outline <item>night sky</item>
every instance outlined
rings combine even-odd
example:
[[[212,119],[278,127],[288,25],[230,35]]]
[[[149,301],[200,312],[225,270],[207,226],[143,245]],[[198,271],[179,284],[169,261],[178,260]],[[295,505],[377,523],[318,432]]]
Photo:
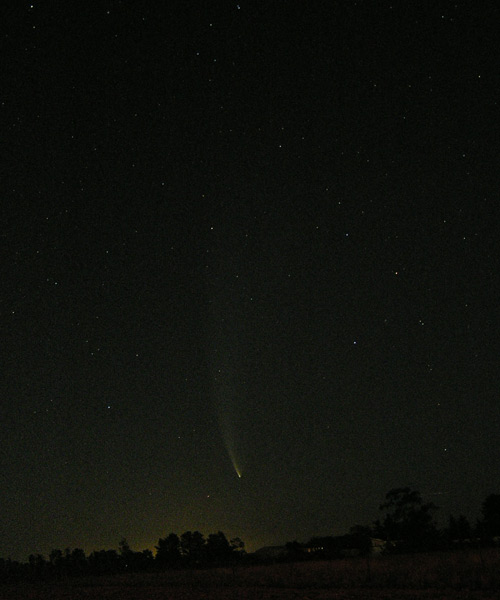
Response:
[[[499,246],[499,10],[494,2],[287,1],[195,2],[103,1],[91,3],[14,2],[1,14],[0,127],[1,366],[0,379],[0,556],[21,559],[56,548],[113,549],[124,536],[134,550],[153,549],[159,537],[191,530],[242,537],[248,549],[319,535],[337,535],[381,517],[377,508],[390,488],[408,485],[439,506],[439,519],[464,512],[473,523],[487,494],[500,493]]]

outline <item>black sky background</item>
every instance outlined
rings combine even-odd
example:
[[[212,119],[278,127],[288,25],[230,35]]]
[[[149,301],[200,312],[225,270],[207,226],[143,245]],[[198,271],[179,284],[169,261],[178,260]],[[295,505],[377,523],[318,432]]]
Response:
[[[441,507],[440,519],[462,512],[474,520],[486,495],[499,492],[498,245],[498,10],[494,3],[438,2],[421,4],[373,2],[170,3],[160,7],[144,2],[101,2],[86,7],[71,3],[22,3],[3,10],[0,116],[2,291],[1,503],[0,555],[21,558],[58,547],[110,548],[125,536],[134,549],[152,548],[161,536],[190,529],[239,535],[249,547],[346,532],[351,525],[372,522],[387,490],[409,484]],[[229,444],[243,476],[238,478],[229,456]]]

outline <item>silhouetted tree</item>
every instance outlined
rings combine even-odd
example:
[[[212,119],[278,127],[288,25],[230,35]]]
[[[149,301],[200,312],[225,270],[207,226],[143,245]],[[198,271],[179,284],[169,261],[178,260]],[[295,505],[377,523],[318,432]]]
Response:
[[[139,552],[134,552],[133,559],[133,570],[139,572],[151,571],[154,567],[154,556],[150,549],[145,549]]]
[[[119,543],[118,547],[122,565],[124,570],[129,571],[134,571],[134,553],[131,549],[126,539],[122,538]]]
[[[88,568],[88,563],[85,554],[84,550],[79,548],[75,548],[71,551],[68,550],[66,557],[67,571],[70,575],[76,576],[85,574]]]
[[[51,550],[48,560],[41,554],[30,554],[27,563],[22,563],[8,559],[0,558],[0,584],[25,580],[37,580],[89,574],[99,575],[129,572],[153,571],[157,566],[185,564],[192,566],[200,566],[209,562],[214,565],[223,564],[231,565],[234,569],[238,561],[244,553],[244,542],[239,538],[234,538],[229,542],[223,532],[219,531],[214,534],[210,534],[207,541],[199,531],[187,531],[180,538],[173,532],[158,542],[156,559],[149,548],[138,552],[132,550],[126,539],[122,538],[119,543],[119,550],[107,550],[93,551],[87,558],[83,549],[78,548],[61,550],[57,549]]]
[[[463,544],[464,540],[471,539],[472,535],[472,528],[469,522],[465,516],[461,515],[457,518],[451,515],[450,514],[448,526],[444,533],[449,542],[461,545]]]
[[[385,502],[378,508],[386,513],[383,521],[375,523],[376,535],[388,541],[393,549],[399,551],[410,551],[430,549],[437,546],[438,532],[431,515],[438,508],[432,503],[423,503],[419,492],[406,487],[391,489],[386,495]]]
[[[177,566],[181,560],[180,540],[177,534],[171,533],[165,538],[160,538],[157,546],[155,546],[157,552],[155,559],[160,568]]]
[[[350,528],[350,536],[354,547],[358,548],[360,552],[360,555],[365,556],[371,553],[372,549],[372,544],[371,539],[373,535],[372,529],[368,526],[359,525],[355,525]]]
[[[491,541],[496,537],[500,536],[500,495],[496,494],[491,494],[483,501],[481,511],[483,517],[480,524],[483,535],[481,536]]]
[[[52,573],[57,577],[61,577],[65,572],[65,564],[63,554],[60,549],[53,549],[49,555],[49,561],[51,568]]]
[[[237,537],[230,539],[230,544],[232,552],[233,552],[233,556],[242,557],[245,553],[245,545],[243,541],[238,537]]]
[[[89,563],[83,550],[78,548],[73,549],[67,548],[63,551],[59,549],[53,549],[49,554],[48,561],[41,555],[30,555],[28,559],[28,567],[31,576],[35,578],[47,577],[46,578],[54,577],[58,578],[70,576],[77,576],[86,574],[89,570]]]
[[[180,540],[181,554],[189,565],[200,565],[205,561],[206,553],[206,543],[203,534],[198,531],[191,532],[190,530],[181,535]]]
[[[12,583],[17,582],[27,576],[27,565],[21,563],[17,561],[14,561],[9,558],[5,559],[1,558],[0,561],[0,583]]]
[[[120,557],[124,570],[131,572],[139,572],[152,569],[154,561],[153,555],[150,550],[144,550],[140,552],[133,551],[124,537],[119,544],[119,549]]]
[[[89,567],[91,572],[98,575],[103,574],[114,574],[123,571],[123,559],[118,555],[117,551],[113,549],[114,550],[107,550],[93,551],[88,558]]]
[[[206,555],[209,562],[221,564],[227,562],[231,556],[232,552],[232,549],[224,533],[220,531],[210,534],[209,535],[206,541]]]
[[[31,577],[35,579],[39,579],[45,577],[47,573],[47,562],[42,554],[38,554],[34,555],[32,554],[28,556],[28,561],[30,569],[30,573]]]

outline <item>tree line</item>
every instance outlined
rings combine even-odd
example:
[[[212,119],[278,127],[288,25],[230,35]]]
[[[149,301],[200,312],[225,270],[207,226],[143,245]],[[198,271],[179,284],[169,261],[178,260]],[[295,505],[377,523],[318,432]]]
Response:
[[[433,517],[439,509],[433,502],[424,503],[420,493],[407,487],[402,487],[389,490],[378,510],[384,515],[369,526],[358,525],[351,527],[349,534],[340,536],[313,537],[304,545],[295,541],[286,543],[286,556],[297,558],[307,555],[316,557],[321,556],[332,558],[345,556],[356,549],[357,554],[365,555],[372,552],[374,543],[378,543],[385,553],[407,553],[446,550],[468,546],[481,546],[500,545],[500,494],[490,494],[481,505],[481,517],[472,525],[463,513],[457,517],[450,514],[447,525],[439,529]]]
[[[388,548],[394,551],[422,551],[447,548],[467,544],[480,543],[484,545],[491,545],[500,542],[500,494],[490,494],[483,502],[481,506],[481,517],[472,525],[463,513],[457,517],[450,515],[447,526],[440,530],[433,519],[438,508],[433,502],[424,503],[419,492],[406,487],[393,489],[386,494],[385,501],[380,505],[379,510],[385,513],[383,519],[375,521],[373,528],[373,532],[375,536],[387,541]]]
[[[199,531],[187,531],[180,536],[172,532],[164,538],[160,538],[155,548],[155,554],[149,549],[133,551],[125,538],[119,542],[118,550],[114,549],[93,551],[87,556],[82,548],[53,549],[47,558],[41,554],[31,554],[26,563],[0,558],[0,582],[24,580],[56,579],[74,576],[97,575],[111,575],[120,573],[143,572],[150,572],[172,568],[187,568],[236,565],[245,554],[244,543],[239,537],[229,540],[221,530],[206,537]]]
[[[356,550],[358,554],[370,554],[374,540],[383,541],[385,553],[418,552],[444,550],[471,545],[491,545],[500,543],[500,494],[490,494],[481,505],[481,517],[472,525],[464,515],[450,516],[446,527],[440,530],[433,519],[438,507],[431,503],[424,503],[420,493],[407,487],[390,489],[379,509],[383,516],[368,526],[354,525],[348,535],[338,536],[314,537],[306,545],[294,541],[286,543],[283,558],[288,561],[309,558],[339,558],[347,555],[345,550]],[[161,571],[169,569],[232,566],[248,561],[257,562],[259,557],[246,554],[244,542],[238,537],[229,540],[221,530],[206,537],[198,531],[186,531],[181,536],[171,533],[160,539],[155,547],[155,555],[151,550],[133,551],[125,538],[119,542],[118,549],[92,551],[88,556],[81,548],[53,549],[47,558],[40,554],[31,554],[26,563],[0,558],[0,582],[47,579],[89,575],[100,575],[133,572]]]

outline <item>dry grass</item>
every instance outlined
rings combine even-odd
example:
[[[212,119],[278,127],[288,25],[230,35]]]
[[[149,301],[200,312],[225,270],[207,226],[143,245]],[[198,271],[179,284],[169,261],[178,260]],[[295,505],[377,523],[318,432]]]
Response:
[[[169,576],[180,578],[189,576],[191,581],[214,585],[269,587],[278,588],[286,587],[301,588],[376,588],[423,589],[427,588],[440,589],[485,589],[500,590],[500,551],[495,548],[481,551],[467,550],[459,552],[374,557],[370,559],[358,558],[342,560],[288,563],[284,563],[267,566],[241,567],[234,572],[228,569],[218,569],[206,572],[182,573]]]
[[[294,599],[325,600],[329,599],[346,600],[410,600],[414,599],[437,600],[491,600],[500,598],[500,554],[498,550],[491,549],[480,553],[470,550],[461,552],[379,557],[368,560],[360,558],[346,560],[287,563],[264,566],[242,566],[236,569],[219,569],[192,571],[174,571],[162,573],[121,575],[110,577],[91,577],[50,584],[26,584],[0,587],[0,600],[98,600],[216,600],[240,599],[247,600]]]

